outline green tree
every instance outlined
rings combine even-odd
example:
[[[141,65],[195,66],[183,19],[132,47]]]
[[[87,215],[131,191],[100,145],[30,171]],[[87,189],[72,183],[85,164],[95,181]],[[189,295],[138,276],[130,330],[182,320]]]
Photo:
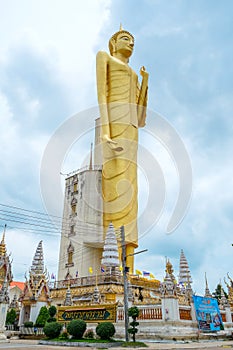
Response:
[[[49,317],[49,313],[48,310],[46,306],[42,306],[36,320],[35,325],[38,327],[44,327]]]
[[[55,316],[57,312],[57,308],[53,305],[51,306],[50,306],[48,310],[50,317],[54,317]]]
[[[218,284],[214,292],[213,293],[213,297],[217,299],[219,305],[221,297],[221,290],[223,289],[224,294],[227,299],[228,299],[228,295],[227,294],[222,287],[221,284]]]
[[[6,320],[6,324],[14,324],[15,321],[17,316],[16,311],[13,309],[9,310],[7,313]]]
[[[49,315],[49,319],[48,317],[47,322],[56,322],[56,318],[54,316],[56,315],[57,311],[56,307],[53,305],[51,306],[50,306],[48,310]]]
[[[128,331],[131,335],[132,333],[133,338],[133,342],[135,342],[135,335],[138,331],[138,329],[136,328],[139,324],[136,320],[139,315],[139,310],[136,306],[134,307],[129,308],[128,313],[129,316],[132,317],[133,321],[131,322],[130,323],[131,328],[128,329]]]

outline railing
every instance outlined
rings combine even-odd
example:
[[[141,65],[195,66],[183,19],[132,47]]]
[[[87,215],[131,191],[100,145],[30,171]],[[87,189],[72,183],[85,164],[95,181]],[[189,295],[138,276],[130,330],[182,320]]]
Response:
[[[137,319],[141,321],[148,320],[161,320],[162,318],[162,310],[160,305],[158,306],[147,306],[149,307],[143,306],[137,306],[139,310],[139,315]],[[122,307],[118,307],[117,316],[117,321],[124,321],[124,308]]]
[[[192,308],[179,308],[180,321],[181,320],[192,320],[191,309]]]
[[[20,334],[25,335],[42,335],[44,334],[43,329],[44,328],[40,328],[28,327],[20,326],[19,328]]]
[[[67,179],[72,176],[76,174],[80,173],[87,170],[90,170],[90,168],[88,164],[87,166],[85,166],[79,169],[73,171],[67,174],[64,175],[68,176],[65,178]],[[93,165],[91,170],[102,170],[102,166],[100,165]]]
[[[68,284],[72,287],[85,286],[90,286],[95,285],[97,280],[98,285],[112,283],[123,284],[123,277],[120,275],[116,276],[108,274],[97,275],[82,277],[68,280],[64,280],[51,282],[50,283],[49,285],[51,290],[56,289],[58,289],[67,288]]]
[[[222,321],[225,322],[226,322],[226,313],[221,312]]]
[[[12,331],[16,330],[17,326],[16,326],[13,324],[6,324],[5,328],[6,326],[6,330]]]

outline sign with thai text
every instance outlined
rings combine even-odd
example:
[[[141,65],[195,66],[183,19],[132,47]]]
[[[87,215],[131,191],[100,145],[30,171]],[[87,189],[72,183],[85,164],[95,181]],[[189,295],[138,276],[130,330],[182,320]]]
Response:
[[[200,296],[193,296],[194,306],[195,306],[196,316],[198,323],[199,329],[205,331],[218,331],[222,329],[224,329],[221,315],[219,309],[218,304],[216,299],[212,298],[208,298]]]
[[[106,321],[115,322],[116,320],[116,310],[117,306],[116,304],[112,304],[108,305],[106,303],[105,305],[91,306],[90,307],[84,306],[64,306],[58,307],[58,321],[61,322],[68,322],[74,319],[81,319],[85,321],[86,322],[97,322]]]

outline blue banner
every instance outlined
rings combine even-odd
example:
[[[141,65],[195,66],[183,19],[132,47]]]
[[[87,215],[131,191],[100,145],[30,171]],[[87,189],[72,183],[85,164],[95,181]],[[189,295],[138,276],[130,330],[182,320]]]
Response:
[[[221,315],[220,313],[218,304],[216,299],[212,298],[208,298],[200,296],[193,296],[194,306],[195,306],[196,316],[198,323],[199,329],[205,331],[216,331],[224,329]]]

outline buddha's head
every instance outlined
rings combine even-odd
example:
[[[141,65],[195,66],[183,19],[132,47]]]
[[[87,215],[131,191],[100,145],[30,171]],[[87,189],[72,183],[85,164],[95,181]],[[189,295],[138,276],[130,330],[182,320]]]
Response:
[[[132,54],[134,46],[134,39],[133,35],[129,32],[125,30],[123,30],[120,26],[120,30],[114,34],[112,36],[109,41],[109,50],[111,55],[113,56],[114,54],[119,52],[127,58],[129,58]]]

